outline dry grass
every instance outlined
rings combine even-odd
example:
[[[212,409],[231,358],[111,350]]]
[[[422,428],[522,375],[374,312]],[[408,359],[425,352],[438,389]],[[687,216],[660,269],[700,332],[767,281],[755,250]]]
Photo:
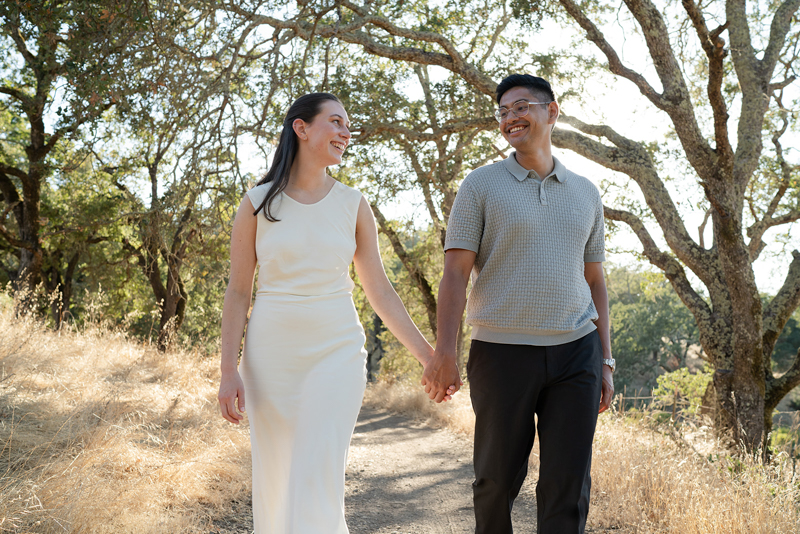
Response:
[[[250,490],[250,456],[247,429],[234,427],[217,416],[217,361],[188,352],[173,351],[166,355],[101,328],[54,333],[35,321],[14,319],[5,304],[0,307],[0,532],[34,533],[190,533],[212,531],[211,521],[226,514],[232,501],[246,501]],[[791,463],[779,463],[766,467],[725,456],[704,458],[683,440],[667,438],[648,424],[615,414],[602,415],[596,438],[593,473],[593,506],[589,517],[591,527],[633,533],[787,533],[800,531],[800,489],[792,481]],[[473,416],[466,390],[444,406],[431,403],[416,386],[378,384],[369,387],[365,403],[407,413],[467,435],[472,434]]]
[[[636,420],[618,414],[608,413],[600,417],[595,441],[592,475],[592,505],[588,524],[596,529],[630,533],[733,534],[784,534],[800,532],[800,485],[793,481],[792,464],[779,455],[774,465],[764,466],[723,455],[711,455],[708,459],[695,452],[700,444],[666,436],[642,419]],[[467,390],[463,390],[445,405],[435,405],[416,387],[380,384],[369,387],[365,402],[426,420],[436,426],[446,426],[471,436],[474,420]],[[536,461],[532,461],[530,476],[536,477]]]
[[[429,400],[420,386],[399,382],[391,383],[380,381],[369,385],[366,391],[363,404],[408,415],[415,418],[424,420],[430,425],[436,427],[446,427],[461,434],[472,436],[474,428],[474,415],[466,388],[462,388],[461,392],[457,393],[452,400],[441,404],[436,404]]]
[[[0,306],[0,464],[0,532],[37,533],[158,533],[209,532],[211,522],[234,499],[246,499],[249,493],[250,447],[246,429],[236,428],[219,418],[216,397],[218,375],[217,362],[191,353],[175,351],[164,354],[127,339],[124,335],[100,329],[54,333],[35,321],[14,319],[7,305]]]

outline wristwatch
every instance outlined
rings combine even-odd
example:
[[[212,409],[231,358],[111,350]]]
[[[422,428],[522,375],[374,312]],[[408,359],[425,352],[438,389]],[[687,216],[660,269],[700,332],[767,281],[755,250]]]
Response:
[[[602,361],[603,364],[608,366],[612,369],[612,373],[615,372],[616,364],[615,359],[611,358],[604,358]]]

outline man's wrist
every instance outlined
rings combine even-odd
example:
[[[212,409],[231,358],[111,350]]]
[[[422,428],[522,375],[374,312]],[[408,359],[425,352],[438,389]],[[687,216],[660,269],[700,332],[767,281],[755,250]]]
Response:
[[[602,362],[603,364],[611,369],[612,373],[615,371],[616,367],[616,362],[614,358],[603,358]]]
[[[455,360],[456,358],[456,350],[449,351],[451,350],[444,351],[446,350],[441,350],[437,347],[433,353],[433,358],[442,358],[446,359],[449,358]]]

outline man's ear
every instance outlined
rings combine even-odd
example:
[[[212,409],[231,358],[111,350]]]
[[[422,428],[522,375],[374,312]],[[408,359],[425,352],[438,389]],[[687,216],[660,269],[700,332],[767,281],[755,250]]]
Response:
[[[549,116],[548,120],[549,124],[552,120],[551,132],[553,131],[557,122],[558,118],[560,114],[560,107],[557,102],[554,101],[553,104],[549,105],[548,108]]]

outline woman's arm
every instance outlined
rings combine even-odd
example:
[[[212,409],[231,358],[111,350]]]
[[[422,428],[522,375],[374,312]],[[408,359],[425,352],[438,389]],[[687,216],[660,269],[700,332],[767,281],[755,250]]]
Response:
[[[358,211],[356,230],[356,249],[354,260],[356,270],[370,304],[389,329],[424,367],[433,355],[433,349],[410,318],[402,302],[387,278],[379,253],[378,236],[375,219],[367,201],[362,197]]]
[[[221,349],[221,378],[218,398],[222,415],[227,420],[237,425],[243,417],[240,412],[245,412],[245,402],[244,387],[238,372],[238,356],[251,299],[256,263],[255,241],[256,237],[257,220],[253,213],[254,207],[246,196],[241,202],[233,223],[231,242],[230,276],[224,299],[222,316]]]

